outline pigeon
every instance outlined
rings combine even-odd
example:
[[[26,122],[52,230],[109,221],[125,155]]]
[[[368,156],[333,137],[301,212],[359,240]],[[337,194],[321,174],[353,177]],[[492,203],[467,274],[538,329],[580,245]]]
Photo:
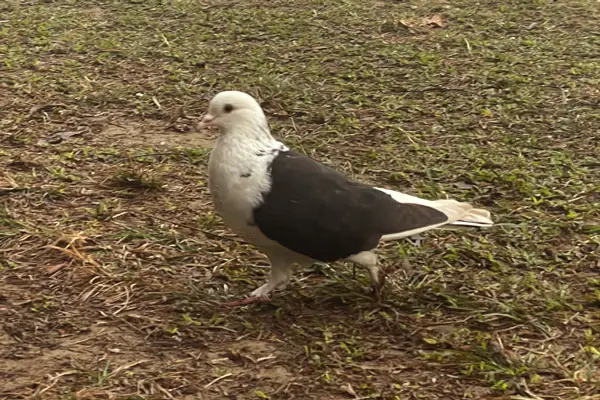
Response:
[[[431,229],[453,227],[489,227],[493,225],[489,211],[474,207],[468,203],[450,199],[428,200],[389,189],[371,186],[350,179],[340,172],[290,148],[271,134],[267,119],[260,105],[251,95],[240,91],[229,90],[220,92],[210,99],[207,111],[197,126],[199,130],[216,128],[219,132],[209,158],[208,169],[208,186],[216,211],[234,233],[267,255],[271,266],[270,277],[264,284],[251,292],[240,304],[267,301],[274,290],[285,288],[290,277],[292,265],[309,266],[315,263],[331,263],[337,261],[348,261],[367,269],[374,290],[383,286],[375,250],[380,242],[409,238]]]

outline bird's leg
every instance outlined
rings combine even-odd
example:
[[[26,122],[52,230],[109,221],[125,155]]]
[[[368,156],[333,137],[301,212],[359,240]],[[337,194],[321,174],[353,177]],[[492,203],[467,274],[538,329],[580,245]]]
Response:
[[[382,291],[385,281],[383,274],[378,266],[377,257],[373,252],[368,251],[364,251],[357,254],[351,256],[346,259],[367,268],[371,282],[373,292],[378,300],[381,300]]]
[[[378,302],[381,302],[383,297],[383,290],[385,283],[385,276],[380,268],[376,265],[372,266],[367,266],[368,270],[371,281],[372,290],[374,295]]]
[[[378,302],[382,302],[384,291],[383,291],[385,284],[385,275],[379,267],[369,268],[369,272],[371,277],[372,283],[373,293]],[[377,276],[376,280],[374,280],[374,276]]]
[[[269,295],[275,288],[284,288],[290,275],[291,270],[290,268],[291,264],[283,257],[275,255],[269,255],[269,259],[271,264],[271,275],[269,280],[264,284],[250,293],[250,295],[246,298],[241,300],[228,303],[229,306],[239,306],[262,302],[269,302],[270,300]]]

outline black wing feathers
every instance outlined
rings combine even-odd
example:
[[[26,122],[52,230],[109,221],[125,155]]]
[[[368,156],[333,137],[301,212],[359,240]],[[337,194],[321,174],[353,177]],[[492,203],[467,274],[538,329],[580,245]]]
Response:
[[[342,174],[310,158],[293,151],[279,152],[272,162],[270,170],[272,181],[271,191],[264,194],[263,203],[254,210],[254,221],[265,236],[296,252],[324,262],[334,261],[375,247],[382,235],[410,230],[447,221],[446,215],[432,208],[416,204],[402,204],[395,201],[388,195],[367,185],[352,181]]]

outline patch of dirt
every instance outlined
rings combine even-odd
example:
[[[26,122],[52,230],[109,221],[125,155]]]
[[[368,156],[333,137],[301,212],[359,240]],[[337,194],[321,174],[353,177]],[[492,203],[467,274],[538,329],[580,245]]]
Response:
[[[150,119],[143,122],[134,122],[130,120],[118,120],[106,124],[104,128],[92,138],[92,142],[115,145],[122,147],[126,147],[135,146],[172,148],[177,147],[200,148],[210,148],[214,139],[214,133],[206,131],[196,131],[192,129],[186,132],[175,132],[167,126],[161,120],[154,124]]]
[[[67,376],[81,373],[84,368],[96,367],[99,374],[103,366],[110,365],[110,370],[115,371],[130,363],[143,363],[151,360],[156,356],[143,352],[144,342],[115,327],[96,325],[92,325],[82,332],[62,337],[56,337],[51,341],[39,341],[35,336],[19,339],[6,333],[7,325],[1,334],[0,341],[3,349],[0,353],[0,379],[3,383],[0,395],[18,394],[24,390],[27,392],[31,387],[39,387],[50,386],[55,383],[59,376]],[[18,335],[19,331],[15,330],[20,325],[13,325],[13,332]]]
[[[91,7],[82,11],[82,13],[86,15],[86,17],[93,21],[104,20],[106,19],[106,11],[100,7]]]

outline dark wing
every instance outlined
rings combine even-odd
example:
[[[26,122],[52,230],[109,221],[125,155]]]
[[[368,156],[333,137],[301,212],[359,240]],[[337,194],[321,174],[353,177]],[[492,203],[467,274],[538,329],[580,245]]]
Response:
[[[369,186],[349,180],[342,174],[308,157],[292,151],[279,153],[273,160],[270,169],[272,183],[270,191],[264,194],[263,204],[254,209],[254,222],[265,236],[296,252],[324,262],[337,260],[376,247],[382,235],[401,232],[447,221],[446,215],[432,208],[416,204],[402,204],[395,201],[388,195]]]

